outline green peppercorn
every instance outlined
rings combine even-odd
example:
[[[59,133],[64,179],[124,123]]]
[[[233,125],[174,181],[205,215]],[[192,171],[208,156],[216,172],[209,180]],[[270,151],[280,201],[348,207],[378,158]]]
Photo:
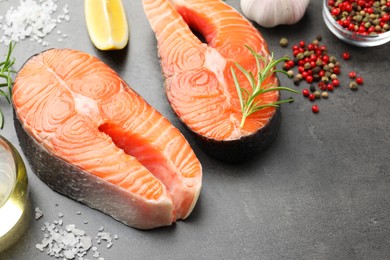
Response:
[[[323,64],[322,60],[318,59],[317,58],[316,65],[318,66],[322,66]]]
[[[302,78],[302,74],[298,73],[297,75],[296,73],[295,79],[302,80],[303,76]]]
[[[311,64],[308,62],[307,61],[304,65],[304,69],[307,70],[311,69]]]
[[[328,65],[324,65],[323,68],[324,71],[328,71],[329,70],[329,66]]]
[[[333,79],[331,80],[337,79],[337,75],[335,74],[331,74],[330,78]]]
[[[335,64],[331,62],[328,64],[328,66],[331,70],[332,69],[335,67]]]
[[[311,55],[310,51],[305,51],[304,53],[304,57],[309,57]]]
[[[325,91],[321,93],[322,98],[327,99],[328,97],[328,92]]]
[[[332,73],[330,71],[326,71],[325,73],[325,77],[330,78],[330,77]]]
[[[319,44],[319,42],[316,38],[315,40],[313,40],[312,44],[317,45]]]
[[[355,81],[351,81],[353,82],[350,82],[349,87],[351,90],[357,90],[358,89],[358,85]]]
[[[289,42],[288,43],[288,39],[283,37],[284,38],[281,38],[279,43],[281,47],[287,47]]]
[[[316,99],[317,99],[321,98],[321,93],[317,90],[313,93]]]
[[[329,78],[325,76],[324,75],[321,79],[321,81],[325,82],[326,84],[329,80]]]
[[[302,53],[300,53],[296,56],[298,60],[302,60],[304,58],[304,54]]]
[[[361,22],[363,19],[362,15],[357,15],[357,17],[356,15],[354,20],[358,22]]]
[[[334,64],[335,62],[336,64],[337,60],[335,56],[330,56],[329,58],[329,62]]]
[[[288,77],[291,78],[294,76],[294,71],[292,70],[288,70],[287,73]]]

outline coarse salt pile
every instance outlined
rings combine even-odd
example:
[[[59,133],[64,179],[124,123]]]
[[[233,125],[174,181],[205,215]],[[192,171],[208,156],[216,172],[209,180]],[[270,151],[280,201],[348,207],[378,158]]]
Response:
[[[70,21],[68,5],[65,5],[62,9],[62,13],[57,15],[57,17],[53,17],[57,10],[57,0],[39,0],[39,2],[32,0],[20,0],[18,7],[10,7],[4,16],[0,14],[0,28],[3,32],[3,36],[0,39],[0,43],[4,43],[8,46],[11,41],[17,42],[28,38],[32,41],[35,41],[45,46],[50,44],[43,38],[50,33],[56,26],[64,21]]]
[[[51,223],[47,222],[41,227],[41,231],[45,233],[41,243],[36,244],[36,248],[42,252],[46,252],[47,255],[58,259],[69,260],[75,259],[82,260],[86,260],[85,256],[92,250],[92,257],[98,260],[104,260],[94,243],[92,237],[87,235],[86,231],[76,228],[76,224],[67,224],[63,229],[64,221],[63,222],[64,213],[58,213],[58,218]],[[111,248],[113,244],[114,240],[118,240],[118,235],[112,235],[107,232],[103,232],[104,227],[100,226],[97,234],[95,237],[95,242],[100,245],[103,241],[106,242],[106,248]],[[35,219],[38,220],[42,218],[43,214],[42,210],[37,207],[35,210]],[[81,215],[81,212],[77,212],[77,215]]]

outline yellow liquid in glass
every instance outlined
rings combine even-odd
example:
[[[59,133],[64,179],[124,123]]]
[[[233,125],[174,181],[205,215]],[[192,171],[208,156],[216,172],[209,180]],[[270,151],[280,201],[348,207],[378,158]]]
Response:
[[[24,213],[26,208],[28,193],[28,183],[25,166],[20,156],[14,147],[0,135],[0,253],[19,239],[25,229]]]

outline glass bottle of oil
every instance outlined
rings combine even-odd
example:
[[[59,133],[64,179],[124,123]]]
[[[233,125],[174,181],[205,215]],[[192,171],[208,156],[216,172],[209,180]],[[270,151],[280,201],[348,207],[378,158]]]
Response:
[[[0,252],[4,250],[18,240],[25,230],[26,226],[26,221],[25,214],[28,196],[28,181],[25,166],[21,157],[13,145],[0,135]]]

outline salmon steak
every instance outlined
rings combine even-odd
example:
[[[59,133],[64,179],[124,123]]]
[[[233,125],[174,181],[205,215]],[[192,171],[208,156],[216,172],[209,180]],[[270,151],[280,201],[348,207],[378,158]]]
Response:
[[[58,192],[107,214],[129,226],[141,229],[147,229],[170,225],[177,220],[187,218],[195,206],[200,192],[202,179],[202,167],[191,147],[182,134],[165,118],[124,82],[117,73],[100,60],[86,53],[67,49],[51,49],[31,57],[21,68],[16,77],[12,94],[14,110],[15,126],[21,147],[33,170],[49,187]]]
[[[221,160],[228,162],[241,162],[246,160],[269,145],[276,136],[280,125],[280,110],[276,107],[268,107],[255,112],[247,118],[244,126],[239,126],[243,116],[241,108],[239,97],[231,71],[231,66],[235,68],[235,62],[257,76],[258,71],[255,58],[247,46],[254,50],[258,54],[268,59],[270,55],[266,42],[258,30],[245,18],[238,12],[227,4],[219,0],[143,0],[144,11],[156,36],[159,55],[167,98],[173,110],[179,118],[197,138],[201,147],[209,154]],[[257,97],[256,102],[267,104],[278,101],[280,95],[279,91],[270,91]],[[263,89],[277,87],[279,82],[276,76],[272,74],[263,81]],[[236,69],[238,82],[242,88],[249,90],[251,85],[243,73]]]

